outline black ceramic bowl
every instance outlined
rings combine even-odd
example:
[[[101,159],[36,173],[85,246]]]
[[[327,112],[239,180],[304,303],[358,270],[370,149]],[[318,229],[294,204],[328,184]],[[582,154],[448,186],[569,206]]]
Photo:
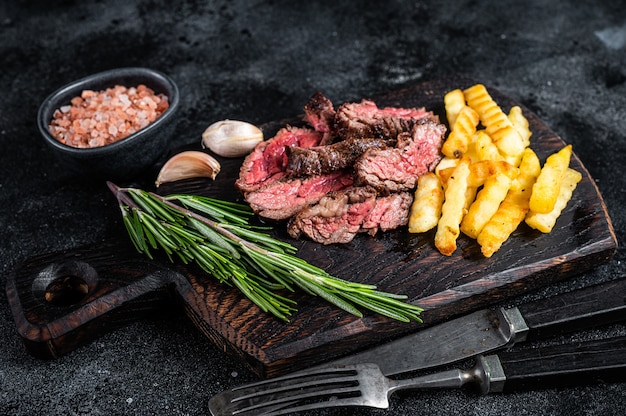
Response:
[[[160,72],[145,68],[121,68],[98,73],[75,81],[57,90],[46,98],[39,109],[37,124],[44,139],[60,160],[64,169],[68,169],[84,178],[111,180],[126,180],[144,172],[154,164],[168,149],[167,144],[176,126],[176,114],[179,107],[180,98],[178,88],[171,78]],[[65,105],[69,105],[71,99],[80,95],[84,89],[99,91],[118,85],[132,87],[143,83],[157,94],[165,94],[168,98],[170,107],[148,126],[119,141],[99,147],[89,148],[77,148],[62,143],[52,136],[48,128],[55,110]]]

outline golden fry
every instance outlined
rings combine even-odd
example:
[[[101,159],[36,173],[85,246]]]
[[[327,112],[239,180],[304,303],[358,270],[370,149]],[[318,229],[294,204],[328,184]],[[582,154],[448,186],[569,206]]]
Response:
[[[523,152],[521,162],[519,168],[518,182],[522,183],[526,187],[531,187],[535,182],[541,171],[541,165],[539,159],[534,151],[530,148],[526,148]]]
[[[558,196],[553,208],[549,213],[542,213],[530,212],[526,217],[526,223],[531,227],[545,233],[549,233],[553,228],[559,216],[571,198],[574,190],[582,179],[582,175],[578,172],[570,168],[568,168],[560,185]]]
[[[475,201],[478,189],[477,187],[471,186],[470,187],[469,182],[465,193],[465,202],[464,206],[465,212],[467,212],[474,201]]]
[[[456,250],[456,241],[460,233],[459,226],[465,212],[465,208],[467,181],[470,174],[469,166],[470,164],[470,159],[462,158],[453,172],[448,181],[448,185],[445,191],[445,197],[442,209],[442,214],[440,218],[435,236],[435,245],[440,252],[444,255],[449,256]]]
[[[452,166],[443,168],[439,170],[438,175],[442,184],[444,188],[444,189],[448,187],[448,182],[458,164],[456,166]]]
[[[522,206],[505,198],[496,212],[483,228],[477,238],[477,241],[481,248],[482,254],[486,257],[490,257],[499,250],[502,245],[517,228],[524,219],[528,210]]]
[[[457,116],[466,105],[465,101],[465,97],[462,90],[456,89],[445,94],[444,99],[444,104],[446,112],[446,117],[448,121],[450,128],[455,124]]]
[[[470,142],[468,143],[468,147],[466,152],[462,155],[462,157],[470,159],[471,163],[478,161],[478,158],[476,150],[476,134],[472,134],[470,138]]]
[[[530,144],[530,138],[532,134],[529,128],[529,123],[527,119],[523,114],[522,109],[518,106],[513,106],[509,112],[508,117],[514,127],[522,139],[523,146],[527,148]]]
[[[506,115],[492,98],[489,94],[485,86],[481,84],[477,84],[463,91],[468,105],[474,109],[478,114],[483,125],[490,136],[495,132],[507,126],[512,127],[511,123]]]
[[[514,179],[519,174],[519,168],[514,167],[509,163],[505,161],[483,160],[470,164],[470,176],[468,179],[468,186],[477,188],[483,185],[488,178],[498,173],[505,173],[509,178]],[[445,188],[451,175],[454,172],[455,166],[442,168],[437,172],[444,187]]]
[[[497,211],[500,205],[506,196],[511,184],[511,179],[505,173],[498,173],[488,178],[483,188],[479,191],[475,200],[472,204],[461,222],[460,229],[463,233],[472,238],[476,239],[485,225]]]
[[[473,136],[476,131],[476,128],[479,122],[479,115],[470,107],[465,106],[461,110],[458,115],[454,124],[452,125],[450,134],[442,146],[442,153],[448,157],[460,158],[467,152]]]
[[[411,208],[408,226],[409,233],[416,233],[425,232],[437,226],[441,213],[442,206],[444,199],[444,192],[438,176],[430,172],[419,177],[414,199]]]
[[[485,183],[488,178],[498,173],[505,173],[509,178],[513,179],[519,174],[519,169],[504,161],[483,160],[472,164],[470,167],[471,174],[469,179],[468,186],[480,187]]]
[[[475,146],[478,161],[479,160],[492,160],[499,161],[504,160],[497,147],[491,138],[486,132],[480,130],[476,133]]]
[[[519,162],[524,146],[522,138],[514,128],[510,120],[489,94],[485,86],[481,84],[477,84],[463,91],[464,92],[468,105],[474,109],[479,114],[480,120],[485,127],[487,134],[491,137],[498,148],[505,156],[510,156],[515,167]]]
[[[562,182],[569,165],[572,152],[572,146],[568,145],[548,157],[533,187],[530,199],[530,210],[536,213],[548,213],[552,211],[557,200]]]
[[[511,187],[504,200],[496,212],[485,225],[478,236],[477,241],[481,248],[482,254],[486,257],[491,257],[502,245],[517,228],[524,219],[529,209],[529,202],[532,186],[540,172],[541,168],[539,160],[534,151],[528,148],[524,151],[520,167],[520,173],[512,182]]]
[[[442,172],[444,172],[451,167],[450,174],[452,173],[453,168],[457,166],[460,160],[460,159],[453,158],[443,157],[436,167],[435,170],[435,174],[441,178]],[[446,174],[446,181],[447,183],[447,178],[451,175]],[[445,188],[445,183],[442,182],[442,184]]]
[[[521,158],[521,154],[526,146],[524,145],[521,137],[515,129],[511,126],[508,126],[490,134],[499,150],[513,166],[517,166]]]

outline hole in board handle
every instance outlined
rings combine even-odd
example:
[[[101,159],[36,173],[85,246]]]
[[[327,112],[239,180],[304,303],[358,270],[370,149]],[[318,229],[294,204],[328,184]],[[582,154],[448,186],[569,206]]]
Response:
[[[60,307],[65,307],[74,305],[80,303],[88,294],[94,290],[97,284],[97,273],[94,268],[85,262],[71,261],[60,263],[54,263],[47,266],[41,270],[33,282],[32,287],[33,293],[36,298],[45,303]]]

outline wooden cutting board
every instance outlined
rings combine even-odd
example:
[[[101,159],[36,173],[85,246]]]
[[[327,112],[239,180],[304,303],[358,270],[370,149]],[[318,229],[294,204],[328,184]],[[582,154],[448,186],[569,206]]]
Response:
[[[288,295],[298,302],[298,311],[288,324],[263,313],[235,289],[218,283],[202,272],[163,261],[151,261],[135,252],[121,227],[118,239],[109,245],[87,247],[35,257],[24,261],[7,280],[7,293],[19,334],[29,352],[38,357],[53,358],[68,352],[108,331],[140,318],[171,310],[171,305],[179,305],[196,326],[221,350],[239,357],[260,377],[274,376],[330,360],[474,310],[479,309],[583,272],[611,258],[616,250],[617,242],[605,205],[594,181],[575,154],[570,165],[583,174],[583,178],[551,234],[541,234],[523,224],[492,258],[483,258],[476,242],[461,235],[458,250],[450,257],[442,256],[433,246],[433,233],[413,236],[403,229],[371,236],[360,235],[350,244],[325,246],[304,240],[294,241],[286,234],[284,222],[275,224],[273,235],[296,245],[300,257],[340,278],[378,285],[381,290],[409,295],[409,301],[424,307],[423,323],[400,323],[368,312],[360,319],[330,306],[321,300],[298,293]],[[448,78],[425,83],[373,97],[380,106],[427,107],[445,120],[442,96],[451,89],[469,87],[474,81],[463,78]],[[188,192],[234,200],[241,200],[233,185],[242,161],[238,160],[222,160],[222,171],[215,182],[191,181],[170,184],[158,192]],[[531,146],[543,162],[547,156],[564,146],[564,142],[535,115],[522,106],[532,129]],[[517,103],[487,85],[491,94],[505,111]],[[268,131],[283,126],[281,122],[263,126]]]

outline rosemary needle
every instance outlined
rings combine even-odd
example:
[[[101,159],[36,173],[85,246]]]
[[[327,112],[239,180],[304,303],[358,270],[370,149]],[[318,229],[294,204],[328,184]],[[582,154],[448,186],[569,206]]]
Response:
[[[422,311],[420,307],[404,302],[406,296],[377,291],[376,286],[346,281],[330,275],[325,271],[295,256],[296,247],[267,235],[268,227],[257,227],[250,224],[249,219],[254,215],[248,206],[203,196],[180,194],[162,196],[136,188],[122,188],[108,181],[107,186],[116,196],[129,237],[137,250],[152,259],[152,250],[161,249],[173,263],[174,255],[186,264],[194,263],[219,281],[236,287],[262,310],[286,321],[295,310],[295,302],[277,292],[286,290],[293,292],[296,287],[311,295],[317,296],[346,311],[357,316],[362,316],[358,306],[397,320],[422,322],[419,316]]]

